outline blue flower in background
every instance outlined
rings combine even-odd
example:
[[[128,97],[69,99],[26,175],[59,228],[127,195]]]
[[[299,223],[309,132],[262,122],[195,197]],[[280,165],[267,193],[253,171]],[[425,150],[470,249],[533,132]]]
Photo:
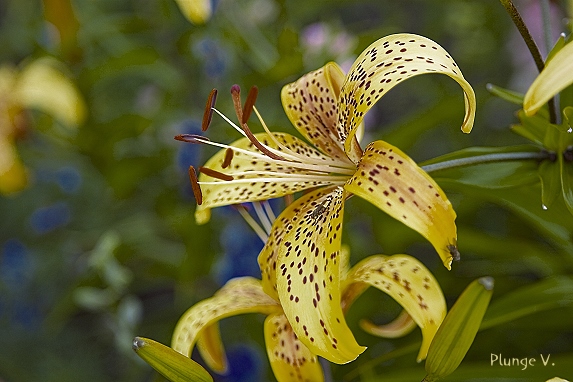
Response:
[[[227,375],[221,376],[214,375],[215,381],[222,382],[250,382],[267,381],[265,368],[264,357],[259,347],[255,345],[242,344],[231,347],[226,353],[229,367]]]
[[[55,174],[55,179],[57,183],[60,187],[65,193],[72,194],[76,193],[79,189],[82,182],[82,178],[80,173],[75,167],[69,166],[64,166],[57,170]]]
[[[197,40],[192,47],[193,53],[203,61],[203,69],[206,75],[211,78],[216,78],[220,77],[225,73],[227,66],[227,59],[225,51],[221,45],[220,42],[212,38],[207,37]]]
[[[0,283],[3,287],[4,293],[0,293],[0,316],[7,316],[10,322],[15,322],[27,328],[38,327],[41,321],[41,317],[40,310],[36,303],[27,301],[26,295],[29,282],[33,278],[32,260],[29,252],[22,242],[16,239],[10,239],[2,245],[0,253]]]
[[[27,277],[30,267],[30,258],[27,250],[23,243],[16,239],[7,240],[2,247],[0,262],[0,279],[4,285],[10,289],[19,290],[27,283]]]
[[[66,225],[70,221],[71,215],[70,209],[67,202],[59,202],[54,204],[36,209],[32,214],[30,218],[30,223],[35,232],[40,234],[44,234]]]
[[[258,254],[262,249],[264,244],[259,238],[238,215],[236,211],[232,211],[234,215],[229,214],[227,223],[222,230],[220,237],[221,246],[223,247],[224,253],[219,259],[215,266],[215,276],[217,281],[222,285],[226,283],[229,279],[242,276],[250,276],[260,278],[260,271],[257,259]]]

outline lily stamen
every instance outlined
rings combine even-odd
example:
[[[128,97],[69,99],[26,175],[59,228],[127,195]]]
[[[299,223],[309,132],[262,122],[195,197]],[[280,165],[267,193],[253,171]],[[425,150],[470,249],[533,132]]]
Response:
[[[231,88],[230,91],[231,93],[234,106],[236,115],[239,121],[243,121],[243,115],[242,104],[240,96],[240,87],[238,84],[234,84]]]
[[[221,167],[223,168],[227,168],[230,165],[234,155],[234,151],[230,148],[227,148],[226,152],[225,153],[225,157]]]
[[[202,193],[198,180],[196,172],[193,166],[189,166],[188,172],[194,196],[198,205],[202,205]]]
[[[240,93],[240,86],[236,84],[231,87],[231,93],[236,114],[239,122],[244,133],[243,135],[249,139],[254,146],[271,159],[280,160],[284,160],[284,158],[270,150],[257,139],[251,131],[246,122],[251,112],[259,90],[255,87],[252,87],[249,93],[244,109],[241,104]],[[243,110],[248,113],[246,120]]]
[[[174,137],[175,140],[182,141],[187,143],[200,144],[210,142],[210,140],[206,137],[200,135],[194,134],[179,134]]]
[[[268,235],[262,227],[256,221],[249,213],[247,209],[244,205],[239,204],[233,205],[241,215],[247,223],[264,243],[268,240]]]
[[[265,230],[268,234],[271,232],[272,223],[267,215],[260,202],[255,202],[253,203],[252,203],[256,214]]]
[[[256,86],[252,86],[250,90],[249,91],[246,101],[243,108],[243,112],[241,122],[242,124],[246,124],[250,116],[254,106],[256,99],[258,95],[258,89]]]
[[[202,122],[202,131],[206,131],[208,128],[211,122],[214,108],[217,96],[217,89],[212,89],[209,95],[207,100],[203,117]]]
[[[208,176],[225,181],[230,181],[234,180],[234,177],[206,167],[200,167],[199,170],[202,173]]]

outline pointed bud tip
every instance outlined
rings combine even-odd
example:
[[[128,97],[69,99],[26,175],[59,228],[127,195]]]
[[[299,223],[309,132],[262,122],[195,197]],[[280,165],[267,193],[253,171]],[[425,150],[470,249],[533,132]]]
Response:
[[[145,346],[146,342],[142,338],[138,337],[135,337],[132,344],[132,349],[137,352],[139,350],[144,346]]]
[[[494,286],[494,280],[492,277],[488,276],[487,276],[479,279],[479,283],[487,290],[489,291],[493,290]]]

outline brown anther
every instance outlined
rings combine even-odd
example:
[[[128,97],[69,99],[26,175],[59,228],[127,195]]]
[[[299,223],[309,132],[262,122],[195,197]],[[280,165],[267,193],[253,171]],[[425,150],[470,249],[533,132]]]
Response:
[[[239,85],[235,84],[231,87],[231,93],[234,106],[237,117],[239,122],[242,123],[243,117],[243,116],[240,93],[240,89]]]
[[[199,170],[202,173],[208,176],[219,179],[225,181],[231,181],[234,179],[233,176],[228,175],[206,167],[200,167]]]
[[[243,111],[241,106],[240,91],[240,86],[236,84],[231,87],[231,92],[235,109],[236,114],[238,119],[241,124],[241,128],[245,133],[247,137],[256,148],[263,153],[269,157],[276,160],[285,160],[284,158],[272,152],[267,148],[259,141],[257,139],[251,131],[247,124],[243,120]],[[256,94],[252,95],[253,91],[252,88],[248,95],[252,100],[251,111],[256,99]],[[259,92],[257,90],[253,92]]]
[[[202,122],[202,131],[206,131],[208,128],[211,122],[213,113],[213,108],[215,105],[216,100],[217,96],[217,89],[212,89],[207,100],[203,117]]]
[[[256,99],[258,95],[258,89],[256,86],[252,86],[250,90],[249,91],[246,101],[243,108],[242,115],[242,121],[241,119],[242,124],[248,123],[247,122],[253,109]]]
[[[225,153],[225,157],[222,164],[222,168],[226,168],[230,165],[234,155],[234,151],[230,148],[227,148]]]
[[[198,205],[202,205],[202,192],[199,184],[198,181],[196,172],[193,166],[190,166],[188,171],[191,184],[193,193]]]
[[[188,143],[199,144],[211,141],[206,137],[200,135],[194,134],[179,134],[181,135],[177,135],[173,138],[176,140],[181,141]]]

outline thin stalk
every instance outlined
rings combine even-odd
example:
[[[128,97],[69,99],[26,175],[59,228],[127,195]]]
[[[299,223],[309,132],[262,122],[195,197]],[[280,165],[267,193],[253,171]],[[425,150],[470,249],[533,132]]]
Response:
[[[533,58],[539,72],[543,71],[544,65],[544,61],[542,57],[538,47],[524,22],[519,12],[511,0],[499,0],[504,7],[512,19],[528,48]]]
[[[542,21],[544,41],[546,52],[550,51],[552,47],[551,28],[551,17],[549,0],[541,0],[541,9]]]
[[[528,48],[532,56],[538,70],[540,73],[544,68],[545,64],[538,47],[523,20],[519,12],[511,0],[500,0],[501,3],[507,11],[522,37]],[[548,102],[549,107],[550,121],[551,123],[555,124],[557,120],[556,106],[555,99],[551,98]]]
[[[460,167],[468,166],[485,163],[521,160],[540,160],[547,159],[550,155],[547,153],[542,151],[540,152],[523,152],[501,153],[478,155],[465,158],[454,159],[427,165],[420,166],[423,170],[429,173],[437,171]]]

